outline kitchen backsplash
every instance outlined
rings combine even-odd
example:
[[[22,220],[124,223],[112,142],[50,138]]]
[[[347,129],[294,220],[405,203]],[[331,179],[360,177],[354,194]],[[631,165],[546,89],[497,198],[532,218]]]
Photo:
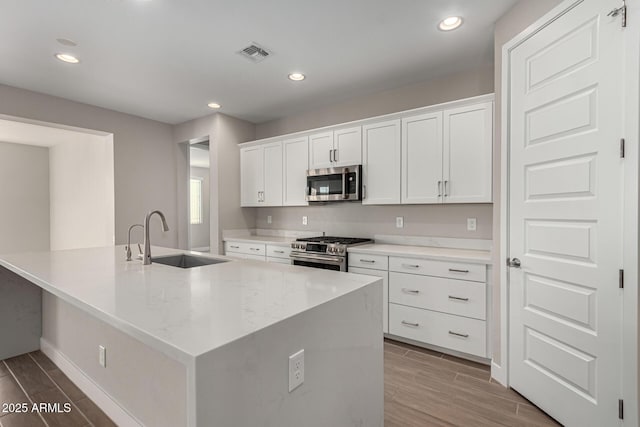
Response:
[[[492,239],[492,204],[422,205],[364,206],[358,203],[343,202],[305,207],[291,207],[257,208],[256,228],[261,229],[290,230],[320,230],[332,235],[355,237],[370,237],[379,234],[418,236],[431,236],[476,239]],[[477,226],[476,231],[467,231],[467,218],[476,218]],[[396,217],[403,217],[404,228],[396,228]],[[307,216],[307,225],[302,224],[303,216]],[[272,223],[268,224],[268,216],[271,216]]]

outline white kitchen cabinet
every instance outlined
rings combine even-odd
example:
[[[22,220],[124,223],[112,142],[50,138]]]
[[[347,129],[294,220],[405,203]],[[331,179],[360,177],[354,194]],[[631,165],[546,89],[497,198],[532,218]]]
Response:
[[[248,147],[241,148],[241,207],[276,206],[282,206],[283,192],[283,167],[282,142],[271,143]]]
[[[282,145],[283,155],[283,206],[304,206],[309,205],[305,198],[306,192],[306,184],[307,171],[309,168],[309,138],[306,136],[298,138],[284,140]]]
[[[406,204],[433,204],[442,202],[442,195],[441,191],[443,170],[443,141],[442,134],[443,112],[430,113],[402,119],[402,192],[401,203]]]
[[[363,126],[363,160],[362,164],[363,176],[363,205],[400,204],[401,176],[401,120],[391,120]]]
[[[493,103],[487,102],[444,111],[443,187],[443,195],[445,203],[463,203],[492,202],[492,155],[493,133]]]
[[[437,112],[403,118],[402,123],[402,204],[453,203],[483,203],[492,201],[492,155],[493,133],[493,102],[485,102]]]
[[[362,163],[362,128],[360,126],[350,128],[342,129],[309,135],[309,169],[330,168],[343,166],[358,165]]]

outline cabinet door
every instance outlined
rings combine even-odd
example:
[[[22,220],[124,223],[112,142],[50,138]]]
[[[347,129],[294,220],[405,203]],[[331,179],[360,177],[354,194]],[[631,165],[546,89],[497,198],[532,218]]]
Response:
[[[351,273],[368,275],[373,276],[379,277],[383,279],[383,297],[382,301],[383,305],[383,333],[389,333],[389,325],[388,323],[389,319],[388,315],[389,303],[389,272],[387,271],[366,269],[364,268],[353,268],[349,267],[348,271]]]
[[[443,175],[445,187],[444,192],[444,203],[455,203],[492,202],[492,155],[493,133],[493,103],[489,102],[450,110],[444,110],[444,168]]]
[[[241,149],[241,207],[248,207],[259,206],[263,189],[264,174],[263,163],[263,154],[264,150],[262,146],[254,146]]]
[[[309,204],[305,199],[306,191],[306,181],[309,157],[309,142],[307,136],[301,138],[286,140],[283,143],[284,182],[283,189],[283,206],[304,206]]]
[[[334,136],[332,131],[329,131],[309,136],[309,169],[329,168],[333,166],[332,158],[332,153],[334,142]]]
[[[392,120],[364,126],[363,159],[363,205],[378,204],[400,204],[401,175],[400,171],[401,159],[400,120]]]
[[[442,112],[436,112],[402,119],[402,204],[430,204],[442,202],[443,161]]]
[[[264,145],[264,190],[263,199],[259,206],[282,206],[283,196],[283,166],[282,143],[278,142]]]
[[[343,166],[358,165],[362,163],[362,127],[353,127],[355,128],[343,129],[334,131],[334,147],[335,151],[333,157],[334,159],[333,166]]]

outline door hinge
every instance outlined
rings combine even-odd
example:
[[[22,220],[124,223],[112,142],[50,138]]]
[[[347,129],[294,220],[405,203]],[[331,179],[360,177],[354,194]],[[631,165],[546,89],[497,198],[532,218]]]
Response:
[[[620,420],[624,419],[624,401],[621,399],[619,399],[618,402],[618,416]]]
[[[625,270],[621,269],[619,271],[619,288],[622,289],[624,288],[624,271]]]
[[[620,140],[620,158],[624,158],[625,156],[625,140],[626,139],[622,138]]]
[[[609,16],[614,17],[621,16],[622,20],[621,25],[624,29],[627,25],[627,11],[626,0],[622,0],[622,6],[618,8],[612,10],[606,15]]]

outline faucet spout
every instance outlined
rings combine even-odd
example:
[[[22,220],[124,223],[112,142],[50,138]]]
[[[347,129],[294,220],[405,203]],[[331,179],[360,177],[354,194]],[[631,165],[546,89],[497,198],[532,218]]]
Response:
[[[169,230],[164,214],[158,210],[148,212],[145,218],[144,229],[145,238],[144,239],[144,246],[143,265],[151,265],[150,240],[149,225],[151,216],[155,214],[159,215],[162,222],[162,227],[165,232]]]

